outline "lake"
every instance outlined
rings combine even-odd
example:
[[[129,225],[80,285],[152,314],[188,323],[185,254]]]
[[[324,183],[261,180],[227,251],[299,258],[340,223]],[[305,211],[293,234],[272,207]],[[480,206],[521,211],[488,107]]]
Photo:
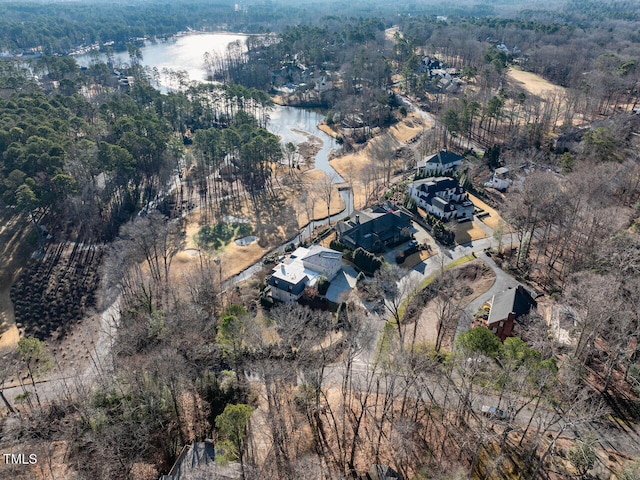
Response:
[[[247,35],[232,33],[194,33],[187,35],[155,43],[149,42],[139,49],[142,55],[141,64],[159,70],[168,69],[176,71],[186,71],[190,80],[206,81],[206,71],[204,67],[204,53],[216,53],[223,56],[231,42],[239,41],[244,45]],[[329,163],[329,155],[332,150],[340,148],[336,143],[334,138],[321,131],[317,126],[326,118],[321,112],[316,110],[276,105],[270,113],[270,120],[267,129],[280,137],[282,143],[292,142],[297,145],[308,140],[300,131],[308,133],[320,139],[322,146],[315,158],[315,168],[323,171],[329,175],[335,183],[345,182]],[[115,64],[129,64],[128,52],[119,52],[114,54]],[[345,202],[348,214],[353,208],[352,192],[340,191]],[[80,66],[88,66],[92,61],[91,55],[83,54],[75,57]],[[165,91],[169,85],[166,79],[161,79],[161,86]]]
[[[247,35],[231,33],[195,33],[153,43],[148,41],[140,50],[142,55],[141,65],[155,67],[161,72],[164,68],[179,71],[186,71],[191,80],[205,81],[206,73],[204,66],[204,53],[216,53],[223,56],[229,44],[235,41],[240,41],[244,45]],[[115,52],[114,59],[116,64],[128,64],[130,60],[127,52]],[[90,54],[83,54],[75,57],[80,66],[87,66],[91,64],[92,59]],[[103,54],[102,59],[107,59]]]

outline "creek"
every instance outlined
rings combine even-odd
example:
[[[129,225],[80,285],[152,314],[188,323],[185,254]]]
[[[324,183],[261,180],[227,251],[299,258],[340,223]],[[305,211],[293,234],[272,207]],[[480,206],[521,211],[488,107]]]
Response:
[[[205,53],[224,55],[229,44],[238,40],[244,45],[247,35],[232,33],[194,33],[156,42],[148,42],[140,48],[141,64],[151,68],[157,68],[160,73],[160,89],[165,91],[171,88],[169,76],[162,74],[163,70],[184,71],[190,80],[206,81],[206,71],[204,63]],[[280,137],[282,143],[292,142],[297,145],[309,141],[307,135],[313,136],[322,143],[315,157],[314,168],[325,172],[336,185],[346,182],[329,163],[331,151],[339,148],[334,138],[322,131],[317,127],[326,117],[319,110],[275,105],[269,115],[270,119],[266,129]],[[351,190],[344,189],[339,192],[345,204],[345,210],[332,217],[332,222],[352,212],[353,208],[353,194]],[[115,66],[127,64],[129,60],[128,52],[117,52],[112,55]],[[89,66],[93,60],[91,53],[74,56],[80,66]],[[328,220],[312,222],[314,227],[328,221]],[[99,55],[102,61],[106,60],[106,55]],[[304,237],[311,232],[305,232]]]

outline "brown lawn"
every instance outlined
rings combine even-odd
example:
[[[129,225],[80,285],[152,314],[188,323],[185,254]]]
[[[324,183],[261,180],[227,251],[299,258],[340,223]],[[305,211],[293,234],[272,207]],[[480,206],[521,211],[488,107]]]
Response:
[[[319,129],[328,135],[334,138],[338,137],[338,133],[328,125],[325,123],[320,123],[318,126]]]
[[[306,225],[311,220],[319,220],[327,217],[327,213],[326,194],[325,189],[328,178],[324,172],[319,170],[315,170],[305,172],[300,179],[301,184],[299,189],[293,192],[288,200],[296,212],[299,226]],[[336,186],[334,185],[332,190],[330,207],[329,211],[332,216],[344,210],[345,206]]]
[[[406,269],[410,269],[429,258],[434,254],[433,250],[430,252],[426,250],[422,250],[407,257],[401,266]]]
[[[504,233],[508,233],[508,225],[502,218],[498,212],[493,208],[477,197],[469,193],[469,198],[476,207],[484,210],[484,211],[489,213],[489,215],[482,218],[480,220],[492,229],[494,230],[498,228],[501,222],[503,223],[504,227]]]
[[[463,244],[485,238],[489,235],[478,225],[473,221],[469,221],[461,223],[454,222],[449,225],[451,229],[455,234],[455,240],[457,244]]]
[[[567,92],[565,88],[554,84],[548,81],[539,75],[521,70],[519,67],[513,67],[508,70],[507,75],[508,79],[512,85],[521,88],[531,95],[539,96],[545,102],[553,101],[554,97],[559,103],[556,108],[557,116],[556,127],[560,126],[564,121],[564,113],[566,109],[565,101]],[[582,124],[584,120],[581,115],[574,115],[571,122],[575,125]]]
[[[321,186],[329,179],[324,172],[315,170],[299,173],[293,181],[293,185],[277,190],[277,199],[259,199],[254,202],[245,197],[239,205],[231,206],[226,214],[249,220],[254,233],[258,237],[258,241],[246,246],[239,246],[232,242],[219,250],[210,252],[201,251],[194,238],[202,226],[222,222],[223,215],[205,215],[202,209],[195,210],[187,217],[186,234],[184,249],[176,256],[172,269],[177,278],[183,279],[200,266],[202,255],[220,259],[221,270],[223,279],[230,278],[259,261],[270,250],[295,237],[301,227],[309,223],[310,219],[317,220],[327,217],[327,206]],[[331,216],[345,209],[345,205],[335,185],[332,190],[330,209]]]
[[[399,30],[399,26],[395,25],[385,30],[385,39],[388,40],[393,40],[394,38],[395,33],[399,33],[401,36],[402,34]]]
[[[565,90],[562,86],[555,85],[536,74],[524,71],[518,68],[510,68],[507,73],[507,75],[512,81],[531,94],[538,96],[544,96],[548,94],[565,94]]]
[[[495,275],[491,269],[486,266],[482,260],[477,259],[455,268],[451,270],[456,280],[456,285],[460,287],[467,286],[471,289],[469,294],[455,300],[463,308],[480,295],[488,291],[495,281]],[[437,300],[432,300],[423,307],[418,320],[415,338],[415,344],[435,345],[437,335]],[[443,343],[443,348],[450,349],[453,343],[453,339],[457,325],[451,325]],[[408,346],[414,343],[413,339],[414,323],[405,326],[405,342]]]
[[[389,133],[400,143],[406,143],[412,140],[422,133],[424,129],[432,127],[432,125],[428,124],[421,118],[414,113],[409,113],[406,118],[389,129]]]

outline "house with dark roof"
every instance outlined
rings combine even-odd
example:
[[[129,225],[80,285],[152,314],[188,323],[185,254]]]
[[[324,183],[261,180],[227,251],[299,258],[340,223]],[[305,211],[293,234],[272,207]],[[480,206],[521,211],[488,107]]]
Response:
[[[432,155],[417,163],[417,171],[418,175],[426,175],[443,174],[455,170],[457,166],[461,165],[463,158],[462,156],[444,149]]]
[[[334,250],[317,245],[313,245],[308,248],[301,247],[295,250],[288,259],[275,266],[268,281],[272,298],[284,302],[294,302],[298,300],[307,286],[314,287],[321,276],[331,281],[342,268],[342,253]]]
[[[490,308],[488,318],[476,321],[474,324],[484,326],[490,330],[503,341],[508,337],[513,336],[513,331],[516,319],[529,313],[536,305],[534,298],[521,284],[515,288],[511,288],[493,296],[490,302]]]
[[[460,220],[473,219],[474,206],[463,187],[459,185],[457,181],[449,177],[432,177],[415,181],[407,186],[408,192],[417,205],[432,214],[439,218],[447,221],[453,218]]]
[[[233,480],[241,478],[241,474],[239,464],[235,462],[224,466],[219,465],[215,463],[215,451],[213,443],[210,439],[203,442],[194,442],[193,444],[184,446],[174,464],[168,474],[160,476],[160,480],[199,480],[204,478],[214,480]]]
[[[337,238],[340,242],[354,249],[361,247],[370,252],[375,253],[383,251],[386,247],[403,242],[411,237],[411,214],[403,209],[388,205],[384,205],[370,209],[353,212],[349,220],[338,222],[336,226]]]
[[[377,464],[373,464],[369,470],[366,475],[366,480],[403,480],[403,477],[391,467],[387,465]]]

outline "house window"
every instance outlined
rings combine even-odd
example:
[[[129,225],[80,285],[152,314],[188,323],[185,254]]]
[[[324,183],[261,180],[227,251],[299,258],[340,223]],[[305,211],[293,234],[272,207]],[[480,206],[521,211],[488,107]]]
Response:
[[[504,327],[504,321],[500,321],[502,322],[499,322],[499,327]]]
[[[492,331],[494,334],[497,333],[497,327],[494,327],[492,330]]]

